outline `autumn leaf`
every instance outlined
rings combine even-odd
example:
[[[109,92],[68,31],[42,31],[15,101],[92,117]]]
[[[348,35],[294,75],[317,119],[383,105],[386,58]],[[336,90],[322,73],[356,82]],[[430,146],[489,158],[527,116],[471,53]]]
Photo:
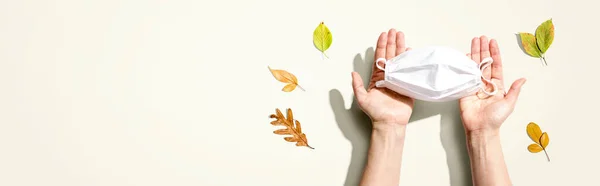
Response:
[[[551,18],[537,27],[534,35],[530,33],[519,33],[519,38],[521,41],[521,45],[525,53],[531,56],[536,58],[540,58],[544,65],[548,65],[547,64],[545,53],[549,48],[553,41],[554,37],[554,26]]]
[[[552,22],[552,19],[551,19],[544,22],[540,25],[537,27],[535,35],[538,47],[541,52],[541,53],[545,53],[548,49],[552,43],[554,38],[554,26]]]
[[[274,131],[273,134],[284,135],[292,135],[290,136],[284,137],[284,140],[291,142],[296,142],[296,146],[305,146],[309,148],[314,149],[314,148],[308,145],[306,136],[303,132],[302,134],[301,125],[298,120],[294,120],[292,111],[289,107],[287,110],[287,118],[283,115],[279,109],[276,109],[276,114],[271,114],[270,117],[276,119],[270,123],[275,126],[285,126],[286,128],[279,129]]]
[[[297,87],[304,91],[304,90],[298,83],[298,81],[296,77],[292,74],[284,70],[272,69],[269,67],[268,67],[270,71],[275,78],[277,80],[284,83],[287,83],[287,85],[281,90],[285,92],[290,92],[294,90]]]
[[[313,34],[313,42],[315,46],[318,50],[322,52],[322,53],[325,57],[329,57],[324,52],[331,46],[332,42],[332,35],[330,31],[326,25],[322,21],[314,31]]]
[[[537,144],[532,144],[528,146],[528,150],[533,153],[537,153],[542,151],[543,150],[541,146]]]
[[[536,123],[532,122],[530,122],[527,126],[527,133],[530,138],[534,141],[536,142],[541,138],[542,134],[542,132],[540,128]]]
[[[529,33],[519,33],[519,34],[521,41],[521,45],[522,45],[525,52],[526,53],[531,56],[534,57],[539,58],[541,57],[541,53],[537,47],[536,38],[533,34]]]
[[[549,162],[551,160],[550,159],[547,153],[546,148],[548,146],[549,142],[549,137],[547,133],[546,132],[542,132],[540,128],[536,123],[532,122],[530,122],[527,126],[527,132],[528,136],[536,143],[528,145],[528,150],[532,153],[537,153],[543,151],[546,155],[546,156]]]

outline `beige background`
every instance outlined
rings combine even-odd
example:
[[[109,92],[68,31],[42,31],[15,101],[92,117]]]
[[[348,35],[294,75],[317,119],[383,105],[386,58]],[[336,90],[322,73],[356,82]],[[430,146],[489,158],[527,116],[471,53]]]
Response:
[[[468,52],[471,38],[485,34],[498,40],[503,54],[506,78],[509,83],[520,77],[528,78],[515,111],[502,128],[502,142],[511,177],[515,185],[596,185],[600,154],[594,139],[600,127],[596,117],[599,105],[597,72],[600,67],[597,58],[598,4],[588,0],[553,1],[535,0],[482,1],[478,0],[447,1],[435,0],[401,1],[329,1],[315,0],[293,1],[267,0],[209,1],[205,0],[139,1],[128,0],[92,1],[16,1],[2,0],[0,6],[0,185],[12,186],[175,185],[218,185],[302,186],[357,185],[368,144],[368,123],[352,101],[350,71],[358,71],[367,77],[378,33],[393,27],[406,33],[408,46],[446,45]],[[471,185],[463,132],[455,102],[435,104],[419,102],[408,128],[400,185]],[[526,56],[517,45],[515,34],[520,31],[534,32],[537,25],[552,17],[556,26],[556,39],[547,54],[548,66],[544,68],[539,60]],[[276,109],[292,108],[315,150],[295,146],[274,134],[268,116]],[[543,153],[531,154],[525,149],[531,142],[524,130],[529,121],[536,121],[552,137],[548,150],[552,162],[547,162]],[[312,32],[321,20],[326,22],[333,34],[334,41],[325,60],[312,44]],[[293,72],[307,91],[281,92],[282,84],[274,80],[266,66]]]

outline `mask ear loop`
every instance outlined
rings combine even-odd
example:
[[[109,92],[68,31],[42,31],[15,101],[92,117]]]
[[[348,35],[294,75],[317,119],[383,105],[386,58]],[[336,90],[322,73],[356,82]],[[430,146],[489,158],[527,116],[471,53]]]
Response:
[[[380,65],[379,62],[384,62],[384,64],[385,64],[387,60],[384,58],[378,58],[375,62],[376,67],[381,70],[385,72],[385,68]],[[376,82],[376,87],[383,87],[385,86],[384,82],[385,82],[384,80],[380,80]]]
[[[379,64],[380,61],[385,63],[387,60],[384,58],[378,58],[375,62],[377,68],[381,70],[385,71],[385,68],[381,67]]]
[[[492,92],[488,92],[485,87],[485,84],[484,87],[480,87],[483,92],[488,95],[494,95],[497,93],[498,89],[496,84],[491,81],[491,79],[487,79],[483,74],[483,71],[487,68],[493,63],[493,59],[490,57],[486,57],[488,58],[484,58],[479,65],[479,69],[480,69],[482,73],[481,78],[485,81],[493,86],[493,90]]]

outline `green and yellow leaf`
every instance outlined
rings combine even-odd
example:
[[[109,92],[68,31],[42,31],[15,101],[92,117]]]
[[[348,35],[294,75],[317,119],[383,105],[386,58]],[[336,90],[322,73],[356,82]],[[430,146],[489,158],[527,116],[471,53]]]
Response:
[[[543,54],[548,50],[548,49],[552,43],[554,38],[554,26],[552,20],[553,19],[551,19],[544,22],[540,25],[537,28],[535,34],[537,45],[542,55]]]
[[[541,53],[537,47],[536,38],[533,34],[529,33],[519,33],[520,38],[521,40],[521,44],[524,50],[524,52],[533,57],[539,58],[541,57]]]

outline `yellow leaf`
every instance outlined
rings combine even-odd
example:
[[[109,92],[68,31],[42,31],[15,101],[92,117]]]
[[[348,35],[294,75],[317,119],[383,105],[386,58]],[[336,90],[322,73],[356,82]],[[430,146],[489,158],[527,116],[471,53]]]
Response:
[[[326,25],[322,21],[314,31],[313,34],[313,43],[317,49],[323,53],[327,58],[327,56],[324,52],[331,46],[332,42],[332,35],[330,31]]]
[[[276,113],[270,115],[270,118],[276,119],[270,123],[275,126],[285,126],[285,129],[279,129],[274,131],[275,134],[282,135],[292,135],[290,136],[284,137],[284,140],[290,142],[296,142],[296,146],[305,146],[314,149],[314,148],[308,145],[306,135],[302,132],[300,123],[298,120],[294,120],[292,110],[288,108],[287,111],[287,118],[283,115],[279,109],[276,109]]]
[[[542,133],[542,131],[539,126],[535,123],[534,122],[530,122],[527,126],[527,132],[528,136],[536,143],[528,146],[528,150],[533,153],[544,151],[549,162],[551,160],[550,159],[546,150],[547,145],[548,147],[549,141],[549,137],[547,133],[545,132]]]
[[[541,146],[537,144],[531,144],[528,146],[528,150],[532,153],[537,153],[542,151],[543,150]]]
[[[541,146],[545,149],[549,143],[549,137],[547,133],[545,132],[541,135],[540,140]]]
[[[295,84],[291,84],[291,83],[285,86],[283,86],[285,87],[281,90],[285,92],[290,92],[294,90],[295,89],[297,85]]]
[[[304,90],[298,83],[298,81],[296,77],[292,74],[284,70],[274,69],[270,69],[272,68],[268,67],[270,71],[275,78],[277,80],[284,83],[285,83],[289,84],[285,86],[282,90],[282,91],[286,92],[290,92],[294,90],[297,87],[304,91]]]
[[[527,126],[527,133],[529,136],[535,143],[540,144],[540,142],[539,140],[542,134],[542,132],[540,128],[536,123],[532,122],[530,122]]]

